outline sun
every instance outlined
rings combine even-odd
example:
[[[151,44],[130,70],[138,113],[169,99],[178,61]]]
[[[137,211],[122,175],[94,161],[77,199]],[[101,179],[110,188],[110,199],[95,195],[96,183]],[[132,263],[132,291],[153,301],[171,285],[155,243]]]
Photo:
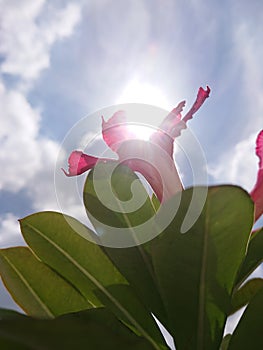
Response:
[[[137,78],[133,78],[127,85],[123,90],[115,103],[121,104],[126,103],[142,103],[157,106],[165,109],[169,108],[169,104],[166,97],[160,89],[156,86],[146,82],[142,82]]]
[[[129,127],[136,136],[136,138],[144,140],[149,140],[150,136],[156,129],[165,116],[160,110],[169,110],[170,107],[167,99],[163,92],[156,86],[147,82],[141,82],[138,78],[134,78],[126,85],[116,101],[117,104],[122,104],[121,109],[124,109],[126,113],[128,121],[131,123]],[[142,105],[148,105],[152,106],[152,109],[147,109]],[[122,105],[127,104],[126,107]]]
[[[130,123],[129,128],[136,137],[136,138],[147,141],[149,140],[153,132],[154,132],[154,128],[151,127],[146,125],[141,124],[137,123],[139,124],[131,124]]]

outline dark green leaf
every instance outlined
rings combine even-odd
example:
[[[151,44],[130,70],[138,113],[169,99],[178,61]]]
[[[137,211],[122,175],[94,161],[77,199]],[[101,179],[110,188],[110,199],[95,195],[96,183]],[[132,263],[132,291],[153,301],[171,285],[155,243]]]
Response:
[[[0,344],[4,344],[8,346],[0,349],[21,350],[27,349],[44,350],[54,350],[61,349],[65,350],[80,349],[102,349],[100,350],[131,349],[146,350],[155,349],[149,342],[142,338],[137,336],[126,327],[121,322],[105,309],[99,308],[78,313],[65,315],[61,317],[51,320],[40,320],[21,315],[15,318],[1,317],[0,322]],[[10,346],[13,344],[18,344],[16,348]]]
[[[227,350],[228,348],[229,343],[231,338],[231,334],[227,334],[223,339],[220,347],[220,350]]]
[[[153,269],[151,260],[144,244],[137,247],[117,249],[119,248],[109,248],[105,247],[104,250],[128,281],[133,289],[142,301],[149,311],[153,313],[165,327],[169,328],[166,313],[164,309],[163,303],[159,293],[156,278]]]
[[[263,279],[259,278],[255,278],[250,280],[244,284],[241,288],[234,293],[232,297],[232,305],[231,314],[235,313],[237,311],[249,303],[250,301],[263,286]]]
[[[27,247],[16,247],[0,250],[0,271],[3,282],[17,303],[30,315],[38,317],[50,318],[61,314],[90,308],[91,306],[77,290],[46,265],[38,260]]]
[[[262,263],[263,259],[263,229],[260,229],[251,235],[246,256],[238,275],[237,281],[236,283],[237,287],[241,285],[252,272]]]
[[[237,273],[246,251],[246,247],[253,221],[253,204],[248,194],[240,188],[232,186],[219,186],[209,188],[205,207],[195,224],[185,233],[181,234],[181,227],[192,198],[193,189],[183,190],[180,207],[174,219],[165,232],[152,242],[152,253],[155,272],[158,278],[160,289],[169,318],[169,323],[172,328],[171,332],[175,339],[177,349],[219,349],[226,318],[230,308],[232,290]],[[169,206],[169,202],[164,205]]]
[[[249,349],[258,350],[263,350],[263,334],[262,330],[263,324],[263,289],[261,288],[248,305],[239,322],[235,330],[232,335],[229,345],[228,350],[245,350]]]
[[[165,326],[168,326],[164,307],[158,291],[150,255],[146,248],[148,243],[136,246],[136,237],[134,241],[134,227],[142,222],[146,222],[155,215],[155,209],[143,186],[138,183],[138,178],[128,167],[119,165],[115,170],[112,176],[110,185],[112,190],[116,197],[112,199],[113,203],[117,202],[120,208],[125,205],[117,200],[119,198],[123,201],[129,201],[132,195],[131,192],[132,184],[137,181],[137,190],[135,191],[133,186],[133,195],[137,201],[145,203],[137,210],[128,214],[109,210],[101,201],[95,189],[94,180],[94,171],[90,172],[87,178],[84,189],[84,201],[88,215],[98,233],[103,232],[102,242],[106,242],[106,246],[103,249],[125,277],[146,306]],[[107,178],[112,166],[111,164],[104,164],[96,170],[96,180],[96,184],[101,189],[106,188],[109,184]],[[111,242],[116,242],[121,245],[124,239],[117,235],[125,235],[131,238],[124,242],[124,248],[120,248],[111,246]],[[150,237],[154,237],[155,233],[149,229],[141,233],[145,238]],[[118,233],[118,229],[113,229],[121,227],[129,229]],[[126,242],[131,242],[131,247],[125,247]],[[156,229],[153,225],[152,230]]]

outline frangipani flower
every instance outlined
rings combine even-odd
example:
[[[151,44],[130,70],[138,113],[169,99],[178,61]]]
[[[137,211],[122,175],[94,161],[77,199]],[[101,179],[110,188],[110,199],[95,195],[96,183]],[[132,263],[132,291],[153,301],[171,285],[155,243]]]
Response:
[[[163,121],[159,127],[159,129],[152,134],[149,141],[139,140],[127,122],[125,112],[121,111],[117,112],[106,122],[102,116],[102,132],[103,138],[106,143],[119,157],[119,162],[128,166],[132,170],[141,173],[146,179],[160,201],[164,201],[183,189],[182,184],[173,160],[173,144],[176,137],[180,135],[182,129],[186,128],[186,124],[209,96],[210,91],[209,87],[205,90],[200,86],[195,103],[183,118],[181,113],[185,105],[185,101],[180,102],[177,107],[173,109]],[[88,155],[76,150],[72,152],[68,160],[69,167],[67,172],[62,169],[67,176],[74,176],[79,175],[93,168],[99,160],[105,162],[112,161],[111,159],[99,158]]]
[[[263,213],[263,130],[261,130],[261,131],[258,135],[256,142],[256,154],[259,158],[259,168],[257,176],[257,180],[255,185],[250,195],[253,200],[255,204],[255,222]]]

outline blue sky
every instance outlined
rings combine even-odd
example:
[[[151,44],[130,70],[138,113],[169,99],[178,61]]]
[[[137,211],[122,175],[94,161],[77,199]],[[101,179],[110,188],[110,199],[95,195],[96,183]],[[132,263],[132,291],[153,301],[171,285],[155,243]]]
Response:
[[[97,133],[100,127],[100,120],[94,112],[116,103],[137,102],[152,104],[168,110],[176,106],[178,102],[185,99],[189,108],[193,102],[199,87],[209,85],[212,91],[209,99],[191,122],[189,126],[200,142],[206,156],[210,183],[232,183],[244,186],[247,190],[251,190],[255,181],[258,161],[254,154],[255,139],[258,132],[263,126],[263,48],[262,44],[263,22],[263,4],[261,0],[242,1],[156,0],[104,0],[94,1],[0,0],[0,104],[1,108],[0,157],[2,168],[0,180],[0,246],[5,247],[22,243],[17,219],[36,211],[48,209],[59,210],[54,190],[54,170],[59,149],[66,134],[81,118],[86,117],[88,128],[87,133]],[[78,210],[79,204],[69,199],[65,193],[65,206],[72,213]],[[1,287],[0,305],[12,307],[11,300]],[[157,126],[160,120],[151,120],[152,124]]]

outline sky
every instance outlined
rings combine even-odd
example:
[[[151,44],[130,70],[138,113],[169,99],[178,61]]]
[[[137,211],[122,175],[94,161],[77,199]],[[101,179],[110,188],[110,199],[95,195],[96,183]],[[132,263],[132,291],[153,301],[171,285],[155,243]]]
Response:
[[[80,203],[69,195],[70,188],[54,183],[54,173],[57,166],[58,154],[62,154],[65,168],[69,145],[78,146],[80,141],[71,139],[66,148],[63,139],[85,117],[86,137],[91,137],[100,131],[100,111],[111,105],[135,102],[153,105],[168,111],[175,107],[181,100],[186,100],[188,108],[193,103],[199,86],[210,85],[211,95],[202,108],[189,123],[189,127],[199,141],[206,158],[209,184],[229,183],[239,185],[250,191],[255,183],[258,161],[254,153],[256,135],[263,128],[263,47],[262,43],[263,23],[263,4],[261,0],[202,1],[198,0],[100,0],[96,1],[72,0],[0,0],[0,161],[2,165],[0,180],[0,246],[5,247],[23,244],[17,220],[36,211],[61,209],[55,191],[60,192],[64,210],[71,214],[79,211]],[[0,307],[16,307],[2,286],[0,292]],[[156,127],[161,120],[157,119],[150,122]],[[62,173],[58,175],[58,182],[63,182]],[[139,120],[146,124],[150,120]]]

